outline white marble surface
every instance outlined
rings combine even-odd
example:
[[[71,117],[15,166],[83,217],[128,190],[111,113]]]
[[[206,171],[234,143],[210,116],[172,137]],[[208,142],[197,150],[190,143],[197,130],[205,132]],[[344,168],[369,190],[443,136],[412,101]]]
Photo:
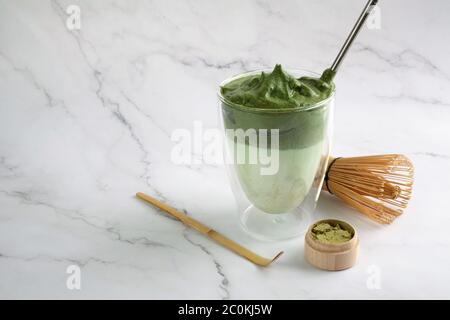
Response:
[[[381,30],[364,29],[337,77],[334,154],[343,156],[388,153],[406,153],[416,165],[415,194],[406,213],[391,226],[380,228],[330,196],[322,197],[315,217],[345,218],[358,228],[361,238],[361,253],[357,267],[334,274],[313,269],[303,259],[303,239],[267,244],[251,239],[238,228],[232,195],[223,166],[177,166],[170,161],[171,132],[178,128],[191,129],[194,120],[201,120],[208,127],[218,126],[215,90],[222,79],[245,70],[282,65],[320,71],[329,65],[365,2],[361,0],[203,1],[156,1],[0,0],[0,298],[191,298],[232,299],[269,298],[306,299],[329,298],[450,298],[450,213],[447,206],[450,190],[450,43],[448,39],[450,3],[446,0],[390,0],[381,2]],[[269,269],[258,268],[134,198],[136,190],[152,194],[187,212],[262,254],[270,255],[282,248],[287,253]],[[67,30],[65,9],[73,3],[81,8],[81,30]],[[67,267],[74,264],[81,266],[81,290],[66,289]],[[379,287],[370,285],[374,270],[379,273]]]

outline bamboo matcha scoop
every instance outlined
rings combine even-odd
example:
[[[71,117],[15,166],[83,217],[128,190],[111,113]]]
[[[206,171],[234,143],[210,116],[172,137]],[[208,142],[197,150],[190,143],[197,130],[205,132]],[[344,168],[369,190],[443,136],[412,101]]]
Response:
[[[140,192],[135,195],[141,199],[149,203],[166,212],[179,220],[186,225],[192,228],[214,240],[223,246],[247,259],[257,265],[262,266],[267,266],[280,257],[284,253],[282,251],[275,255],[271,260],[260,256],[247,249],[221,234],[198,221],[150,196]]]

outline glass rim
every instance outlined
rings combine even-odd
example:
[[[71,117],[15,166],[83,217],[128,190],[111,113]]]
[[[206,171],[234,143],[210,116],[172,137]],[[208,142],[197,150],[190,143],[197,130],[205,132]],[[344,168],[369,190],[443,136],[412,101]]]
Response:
[[[264,68],[266,69],[258,69],[241,73],[227,78],[220,83],[219,88],[217,92],[218,97],[221,102],[233,108],[243,111],[251,113],[288,113],[308,111],[318,108],[328,103],[334,99],[336,89],[333,84],[333,89],[329,97],[323,100],[311,105],[306,107],[302,106],[297,107],[293,108],[286,108],[282,109],[278,108],[261,108],[247,107],[243,105],[232,102],[228,100],[223,96],[221,92],[221,88],[232,81],[236,80],[243,77],[255,74],[262,72],[269,72],[274,69]],[[321,75],[311,71],[304,69],[286,69],[287,72],[291,74],[294,73],[307,73],[307,75],[314,76],[320,78]]]

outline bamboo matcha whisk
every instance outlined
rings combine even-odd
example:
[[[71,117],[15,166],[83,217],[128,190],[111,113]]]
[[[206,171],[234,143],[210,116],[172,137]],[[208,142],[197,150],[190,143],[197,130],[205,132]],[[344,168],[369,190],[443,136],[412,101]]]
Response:
[[[382,224],[389,224],[405,210],[411,197],[413,181],[414,181],[414,168],[412,163],[406,156],[397,154],[391,154],[387,155],[382,155],[342,158],[330,158],[329,163],[324,182],[323,189],[335,195],[345,202],[370,218]]]

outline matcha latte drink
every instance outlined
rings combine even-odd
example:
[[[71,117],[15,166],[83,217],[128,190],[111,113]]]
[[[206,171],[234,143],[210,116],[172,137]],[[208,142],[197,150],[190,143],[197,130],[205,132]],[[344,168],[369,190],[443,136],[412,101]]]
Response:
[[[294,237],[303,233],[310,223],[310,215],[314,210],[322,184],[330,147],[330,127],[334,98],[334,84],[321,80],[319,75],[304,71],[284,71],[279,64],[273,70],[250,72],[236,76],[223,82],[219,93],[221,116],[226,135],[227,160],[230,164],[230,173],[234,193],[239,207],[241,225],[249,232],[258,238],[276,240]]]

